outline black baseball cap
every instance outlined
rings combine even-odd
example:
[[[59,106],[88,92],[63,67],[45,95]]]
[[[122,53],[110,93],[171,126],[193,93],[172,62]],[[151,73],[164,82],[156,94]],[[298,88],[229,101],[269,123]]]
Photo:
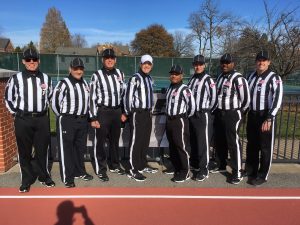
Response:
[[[32,48],[30,48],[26,49],[23,53],[23,59],[39,59],[39,55],[36,49]]]
[[[116,58],[116,57],[115,53],[113,49],[105,49],[102,53],[102,57],[111,57]]]
[[[70,63],[70,67],[73,68],[81,67],[84,68],[84,64],[82,60],[81,59],[77,57],[78,58],[74,58]]]
[[[258,53],[257,53],[256,57],[256,61],[259,60],[264,59],[265,60],[269,60],[270,59],[268,51],[263,50],[261,51]]]
[[[178,65],[173,65],[170,70],[169,73],[183,74],[181,73],[183,73],[183,69],[180,65],[176,64]]]
[[[193,64],[197,64],[197,63],[201,64],[205,64],[205,57],[202,55],[196,55],[193,59]]]
[[[226,53],[220,58],[220,62],[223,63],[232,63],[233,61],[233,57],[230,55],[232,54]]]

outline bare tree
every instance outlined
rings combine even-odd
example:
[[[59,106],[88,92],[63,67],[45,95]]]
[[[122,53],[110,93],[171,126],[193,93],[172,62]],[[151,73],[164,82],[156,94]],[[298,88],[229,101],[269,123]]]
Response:
[[[264,47],[270,51],[273,63],[272,65],[275,72],[284,77],[292,73],[296,69],[300,69],[300,29],[299,6],[294,8],[290,10],[283,10],[278,12],[276,8],[270,9],[266,1],[264,1],[264,7],[266,15],[267,21],[267,31],[268,45]]]
[[[176,31],[173,36],[173,43],[175,51],[176,56],[193,56],[194,54],[193,39],[194,39],[192,34],[187,34],[186,36],[183,32],[177,31]]]
[[[82,48],[87,47],[87,42],[85,38],[82,34],[78,33],[74,33],[76,34],[72,35],[72,45],[73,47]]]
[[[40,34],[40,48],[41,52],[55,52],[56,48],[62,46],[66,47],[70,47],[72,45],[71,40],[71,36],[66,24],[63,19],[59,10],[58,10],[54,7],[53,7],[48,10],[47,16],[46,14],[46,19],[42,27]]]

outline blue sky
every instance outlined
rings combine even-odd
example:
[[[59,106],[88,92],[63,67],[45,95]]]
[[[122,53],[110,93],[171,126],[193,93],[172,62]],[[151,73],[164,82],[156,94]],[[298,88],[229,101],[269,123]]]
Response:
[[[161,24],[171,33],[178,31],[189,32],[188,25],[188,18],[191,13],[199,9],[203,0],[152,0],[148,1],[134,0],[110,0],[112,1],[90,0],[81,1],[75,0],[71,1],[55,0],[10,0],[1,2],[0,25],[0,34],[11,39],[15,46],[28,44],[31,40],[34,42],[39,42],[39,34],[49,8],[54,6],[60,11],[71,33],[79,33],[83,35],[87,41],[89,46],[98,43],[105,43],[119,41],[125,44],[133,40],[136,32],[155,23]],[[256,21],[265,22],[264,15],[263,0],[253,0],[249,1],[239,0],[217,0],[221,11],[229,11],[238,17],[246,19],[249,21]],[[268,0],[270,6],[277,6],[282,9],[289,8],[293,8],[300,5],[300,0]]]

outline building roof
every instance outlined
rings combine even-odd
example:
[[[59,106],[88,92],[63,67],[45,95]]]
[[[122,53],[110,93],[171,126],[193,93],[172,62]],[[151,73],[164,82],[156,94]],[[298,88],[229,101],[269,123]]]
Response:
[[[10,39],[6,38],[0,38],[0,47],[1,49],[5,49],[8,45],[10,43]]]
[[[64,54],[81,55],[96,55],[97,51],[97,48],[85,48],[69,47],[58,47],[56,51],[55,52],[55,53],[60,54]]]

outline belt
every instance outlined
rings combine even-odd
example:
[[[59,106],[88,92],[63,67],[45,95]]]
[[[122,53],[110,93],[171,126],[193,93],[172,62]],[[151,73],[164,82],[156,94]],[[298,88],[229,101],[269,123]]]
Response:
[[[145,109],[141,108],[139,109],[134,109],[131,111],[136,112],[150,112],[150,109]]]
[[[100,109],[109,110],[118,109],[121,107],[119,106],[110,106],[98,105],[98,108]]]
[[[168,120],[172,120],[182,118],[187,118],[186,114],[181,114],[177,115],[169,116],[170,115],[167,116]]]
[[[20,111],[20,110],[16,112],[16,116],[21,117],[39,117],[43,116],[47,114],[47,111],[39,112],[28,112]]]
[[[77,118],[75,119],[80,118],[87,118],[87,115],[81,115],[67,114],[60,114],[63,116]]]

